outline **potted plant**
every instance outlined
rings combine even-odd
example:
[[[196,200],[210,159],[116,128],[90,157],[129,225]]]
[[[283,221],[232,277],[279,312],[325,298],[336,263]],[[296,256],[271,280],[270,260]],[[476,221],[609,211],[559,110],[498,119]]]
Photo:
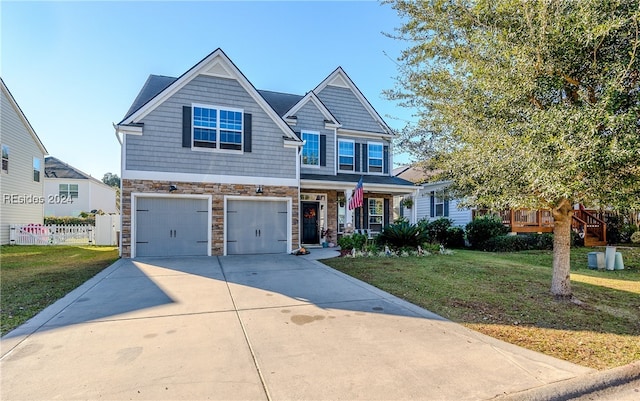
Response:
[[[413,200],[410,196],[409,198],[403,198],[400,204],[404,207],[408,209],[411,209],[413,205]]]

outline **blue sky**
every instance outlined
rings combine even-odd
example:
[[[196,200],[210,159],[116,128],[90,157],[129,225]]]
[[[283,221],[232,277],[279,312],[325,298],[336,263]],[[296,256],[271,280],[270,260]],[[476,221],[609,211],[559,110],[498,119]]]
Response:
[[[50,154],[100,179],[107,172],[120,173],[120,150],[112,125],[122,119],[149,74],[179,76],[215,49],[222,48],[256,88],[303,95],[314,87],[340,65],[391,127],[399,129],[413,116],[411,112],[384,98],[381,91],[393,88],[398,71],[396,59],[408,43],[385,37],[382,32],[392,33],[401,20],[390,6],[373,1],[348,1],[228,2],[210,1],[188,2],[22,2],[2,1],[0,5],[1,21],[1,57],[0,74]],[[396,157],[396,161],[406,162],[406,157]]]

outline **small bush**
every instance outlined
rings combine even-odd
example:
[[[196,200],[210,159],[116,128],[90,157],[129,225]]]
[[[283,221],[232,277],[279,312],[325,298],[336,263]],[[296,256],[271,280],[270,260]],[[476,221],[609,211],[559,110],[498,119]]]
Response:
[[[503,225],[499,218],[492,216],[482,216],[484,217],[477,218],[466,225],[466,232],[467,238],[473,248],[482,249],[484,242],[492,238],[504,235],[509,232],[509,228]]]
[[[63,217],[49,216],[44,218],[44,225],[95,225],[95,215],[91,215],[88,217]]]
[[[418,245],[423,243],[425,237],[419,226],[403,222],[396,224],[393,224],[385,226],[381,234],[377,238],[378,244],[383,245],[387,245],[396,252],[404,247],[416,249]]]
[[[342,235],[337,241],[342,251],[352,250],[354,247],[354,243],[351,235]]]
[[[363,234],[355,233],[351,235],[353,242],[353,248],[357,250],[358,251],[363,251],[366,243],[367,241],[367,236]]]
[[[536,240],[535,249],[542,250],[553,250],[553,245],[554,237],[552,233],[544,233],[542,234],[536,235]]]
[[[640,231],[636,231],[631,235],[630,239],[632,243],[636,244],[640,243]]]
[[[533,249],[534,240],[528,235],[500,235],[502,236],[493,237],[483,242],[482,249],[491,252],[514,252]]]
[[[633,224],[625,224],[620,228],[619,233],[619,242],[622,243],[630,243],[632,235],[638,230],[637,226]]]
[[[463,229],[459,227],[448,227],[446,234],[446,240],[444,245],[449,248],[465,248],[465,234]]]
[[[432,221],[427,221],[423,220],[418,224],[424,232],[427,237],[428,242],[440,244],[444,244],[447,239],[447,231],[453,224],[452,220],[443,217]]]

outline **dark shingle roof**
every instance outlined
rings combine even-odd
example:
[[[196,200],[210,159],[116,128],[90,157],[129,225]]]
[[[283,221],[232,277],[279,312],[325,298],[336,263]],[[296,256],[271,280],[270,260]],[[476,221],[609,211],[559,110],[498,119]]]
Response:
[[[348,182],[357,183],[361,176],[363,179],[363,185],[370,184],[397,185],[414,186],[415,184],[411,182],[394,176],[350,174],[327,175],[307,174],[301,172],[300,178],[304,180],[332,181],[337,182]]]
[[[49,156],[45,158],[45,177],[50,178],[78,179],[91,179],[93,178],[89,175],[65,163],[54,157]]]
[[[178,78],[158,75],[150,75],[145,83],[123,119],[124,120],[132,114],[175,81]]]
[[[278,114],[281,117],[303,98],[304,96],[297,95],[271,91],[265,90],[257,90],[260,94]]]

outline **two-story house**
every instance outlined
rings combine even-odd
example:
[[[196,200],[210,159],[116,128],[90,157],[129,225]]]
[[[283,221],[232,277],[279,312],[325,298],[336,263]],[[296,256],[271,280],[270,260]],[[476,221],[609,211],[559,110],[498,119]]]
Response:
[[[2,194],[0,217],[0,244],[8,244],[10,237],[10,224],[43,224],[43,207],[50,200],[45,197],[43,175],[44,157],[48,152],[2,79],[0,79],[1,104],[0,121],[2,164],[0,172],[0,185]]]
[[[302,245],[319,245],[328,231],[331,242],[346,225],[378,231],[391,219],[393,195],[414,193],[414,184],[390,175],[392,131],[341,68],[337,69],[305,96],[257,90],[222,50],[217,49],[178,78],[151,75],[121,122],[114,127],[122,147],[122,257],[177,255],[220,255],[258,253],[287,253]],[[348,211],[347,200],[361,176],[366,197],[361,208]]]

